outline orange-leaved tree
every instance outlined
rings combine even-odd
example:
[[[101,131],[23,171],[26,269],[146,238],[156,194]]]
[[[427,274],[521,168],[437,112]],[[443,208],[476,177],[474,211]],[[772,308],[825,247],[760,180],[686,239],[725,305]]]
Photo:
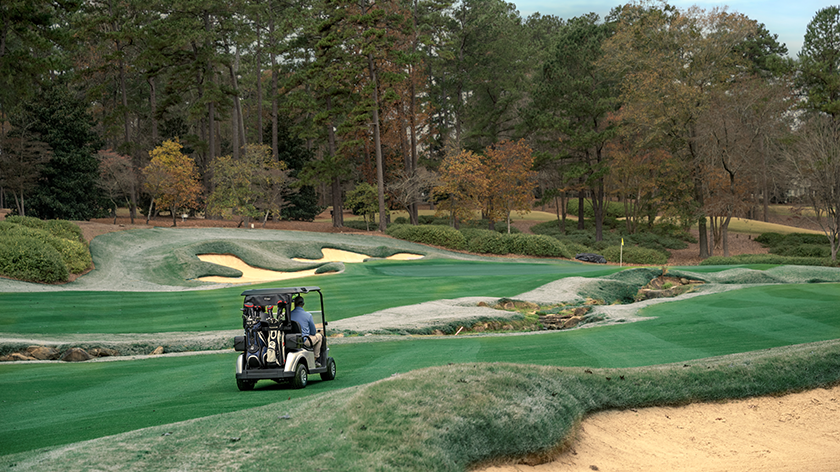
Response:
[[[507,230],[510,234],[510,215],[513,210],[521,214],[530,212],[534,198],[534,190],[536,183],[536,174],[533,170],[534,159],[531,148],[522,140],[517,141],[505,141],[486,147],[484,161],[484,171],[488,184],[484,210],[484,214],[490,221],[491,227],[497,221],[505,220],[507,224]]]
[[[169,208],[173,219],[173,226],[176,226],[176,217],[178,210],[198,208],[202,189],[195,162],[181,152],[182,146],[177,140],[165,140],[161,145],[149,152],[152,161],[142,170],[145,178],[144,188],[152,196],[147,219],[147,223],[155,204],[159,207]]]
[[[435,187],[433,192],[437,198],[441,199],[438,212],[448,210],[453,220],[453,226],[457,229],[459,225],[459,220],[472,218],[475,211],[479,209],[486,195],[489,183],[484,171],[480,156],[470,151],[465,150],[458,153],[451,153],[444,158],[439,169],[440,175],[440,184]]]

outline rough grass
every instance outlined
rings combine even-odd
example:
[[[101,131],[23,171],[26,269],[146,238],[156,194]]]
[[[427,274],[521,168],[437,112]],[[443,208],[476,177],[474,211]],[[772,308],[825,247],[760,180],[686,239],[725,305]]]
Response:
[[[563,368],[501,363],[469,363],[427,368],[395,376],[374,383],[308,397],[280,401],[262,407],[144,429],[58,448],[1,457],[0,466],[13,470],[100,470],[119,469],[150,470],[215,469],[221,466],[233,470],[264,470],[266,464],[293,464],[296,470],[445,470],[460,471],[478,463],[498,462],[501,458],[550,458],[565,443],[586,414],[607,409],[624,409],[658,405],[672,405],[783,393],[828,386],[840,382],[840,341],[830,341],[661,366],[620,369]]]

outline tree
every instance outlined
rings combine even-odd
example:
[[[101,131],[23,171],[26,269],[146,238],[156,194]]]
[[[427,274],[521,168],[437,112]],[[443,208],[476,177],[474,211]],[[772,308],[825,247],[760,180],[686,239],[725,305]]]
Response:
[[[424,201],[424,197],[438,182],[437,175],[431,172],[424,167],[417,167],[410,175],[403,174],[397,179],[389,183],[388,188],[393,200],[399,203],[408,213],[410,218],[411,224],[418,225],[417,213],[410,210]]]
[[[746,214],[753,205],[753,196],[764,190],[765,206],[769,197],[766,187],[768,162],[779,148],[779,142],[789,133],[785,117],[790,111],[790,95],[786,82],[769,80],[756,76],[740,77],[724,90],[718,90],[712,93],[708,109],[697,118],[698,155],[703,159],[704,172],[710,176],[708,192],[710,198],[705,209],[712,222],[715,248],[722,247],[724,256],[729,256],[728,241],[728,227],[732,217],[739,214]]]
[[[806,108],[828,114],[836,121],[840,115],[840,68],[840,6],[831,6],[819,10],[807,27],[802,48],[798,56],[799,66],[798,84],[806,93],[805,104]]]
[[[534,161],[531,150],[525,143],[523,139],[515,142],[504,141],[495,145],[490,146],[485,150],[484,167],[484,173],[487,179],[487,189],[485,215],[492,223],[504,219],[507,225],[507,232],[510,233],[510,215],[513,210],[522,214],[530,212],[534,198],[534,189],[536,182],[536,173],[532,170]]]
[[[149,152],[151,163],[143,169],[143,174],[146,180],[144,184],[145,189],[152,195],[147,221],[152,212],[152,208],[156,203],[158,207],[168,208],[171,214],[173,222],[173,227],[177,225],[177,215],[179,210],[192,209],[198,209],[202,189],[195,162],[181,152],[183,146],[176,140],[168,140]]]
[[[539,134],[559,136],[555,144],[561,154],[583,165],[585,174],[579,176],[585,181],[583,187],[591,188],[597,241],[603,240],[603,223],[605,199],[604,178],[609,169],[603,152],[605,144],[616,134],[616,121],[608,119],[618,106],[616,82],[612,75],[595,64],[603,55],[602,44],[613,32],[613,24],[601,23],[597,15],[592,14],[572,19],[558,33],[551,56],[543,66],[533,99],[533,120]],[[583,209],[583,194],[581,190],[579,210]],[[583,218],[579,218],[579,229],[583,228]]]
[[[53,153],[52,159],[44,165],[38,185],[30,199],[28,214],[44,219],[87,220],[97,215],[103,203],[96,183],[99,177],[97,153],[101,146],[99,137],[94,131],[94,123],[81,96],[71,89],[59,78],[53,82],[46,84],[37,98],[23,104],[21,113],[12,119],[40,136],[40,140],[49,145]]]
[[[37,140],[37,136],[30,136],[23,132],[14,129],[7,133],[3,133],[0,129],[0,188],[11,191],[16,205],[17,215],[26,216],[25,196],[36,188],[43,166],[50,160],[52,153],[48,145]]]
[[[790,150],[788,161],[794,170],[795,174],[808,189],[807,196],[816,215],[816,220],[829,240],[832,261],[837,261],[837,254],[840,247],[840,125],[828,115],[813,115],[800,130],[798,142]]]
[[[133,193],[139,186],[139,180],[130,157],[116,153],[110,150],[103,150],[98,153],[100,161],[99,169],[100,171],[100,177],[98,185],[112,204],[114,223],[116,225],[117,211],[120,202],[130,204]]]
[[[465,150],[458,153],[450,153],[442,162],[440,168],[440,184],[433,189],[434,195],[441,201],[438,212],[448,210],[455,228],[459,228],[459,221],[472,219],[474,211],[480,209],[486,196],[489,182],[485,175],[480,156],[470,151]]]
[[[370,231],[370,224],[376,220],[375,216],[380,211],[378,193],[376,188],[366,182],[360,182],[355,186],[353,190],[347,193],[345,204],[355,214],[362,214],[365,222],[367,231]]]
[[[705,259],[709,254],[704,198],[707,184],[698,152],[697,119],[708,106],[711,91],[727,85],[733,76],[748,68],[745,57],[737,52],[737,47],[756,32],[756,24],[742,15],[719,9],[707,11],[694,7],[682,12],[668,5],[662,8],[635,4],[626,5],[611,15],[618,21],[616,33],[604,43],[604,55],[600,64],[610,73],[621,77],[621,114],[626,126],[634,127],[637,134],[645,139],[638,144],[649,149],[651,143],[667,146],[669,152],[683,161],[690,174],[695,215],[698,220],[700,257]]]

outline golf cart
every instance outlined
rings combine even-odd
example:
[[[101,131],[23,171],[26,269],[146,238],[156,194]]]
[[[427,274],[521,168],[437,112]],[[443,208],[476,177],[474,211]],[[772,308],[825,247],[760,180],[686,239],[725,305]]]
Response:
[[[238,388],[243,391],[252,390],[258,380],[267,379],[279,382],[291,381],[295,388],[304,388],[308,382],[308,375],[315,373],[320,374],[321,380],[334,380],[336,372],[335,361],[329,355],[323,297],[320,287],[279,288],[246,290],[240,295],[245,296],[242,311],[243,325],[245,336],[234,336],[234,347],[237,352],[242,352],[237,359],[236,370],[236,379]],[[294,298],[314,292],[318,293],[320,304],[320,311],[310,311],[315,319],[320,314],[323,341],[320,347],[319,359],[322,364],[316,365],[315,354],[311,348],[304,347],[304,337],[299,324],[290,318]]]

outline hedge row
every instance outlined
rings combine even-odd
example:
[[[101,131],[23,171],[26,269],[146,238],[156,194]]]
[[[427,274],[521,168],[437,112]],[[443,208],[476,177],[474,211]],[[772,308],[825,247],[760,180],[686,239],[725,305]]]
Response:
[[[471,252],[498,255],[512,254],[542,257],[556,257],[573,258],[574,254],[570,251],[559,241],[548,236],[532,235],[520,233],[508,234],[484,229],[468,228],[459,231],[449,226],[441,225],[422,225],[416,226],[401,224],[394,224],[388,227],[386,234],[400,239],[459,250],[467,250]]]
[[[830,267],[839,265],[828,257],[791,257],[773,254],[743,254],[729,257],[717,256],[710,257],[700,263],[700,265],[732,265],[755,264],[788,265],[813,266],[823,266]]]
[[[467,246],[466,239],[461,232],[449,226],[439,225],[422,225],[418,226],[394,224],[387,228],[386,234],[396,238],[419,243],[459,250],[466,250]]]
[[[27,217],[11,216],[0,222],[0,234],[2,249],[0,253],[0,275],[27,281],[52,283],[66,281],[70,273],[81,273],[91,267],[92,261],[88,246],[81,237],[81,230],[73,223],[61,220],[43,221]]]
[[[562,257],[570,259],[574,256],[563,243],[552,237],[541,235],[532,235],[520,233],[511,234],[499,233],[495,231],[478,229],[465,229],[461,231],[467,240],[467,247],[470,252],[500,255],[510,254],[525,255],[541,257]]]

